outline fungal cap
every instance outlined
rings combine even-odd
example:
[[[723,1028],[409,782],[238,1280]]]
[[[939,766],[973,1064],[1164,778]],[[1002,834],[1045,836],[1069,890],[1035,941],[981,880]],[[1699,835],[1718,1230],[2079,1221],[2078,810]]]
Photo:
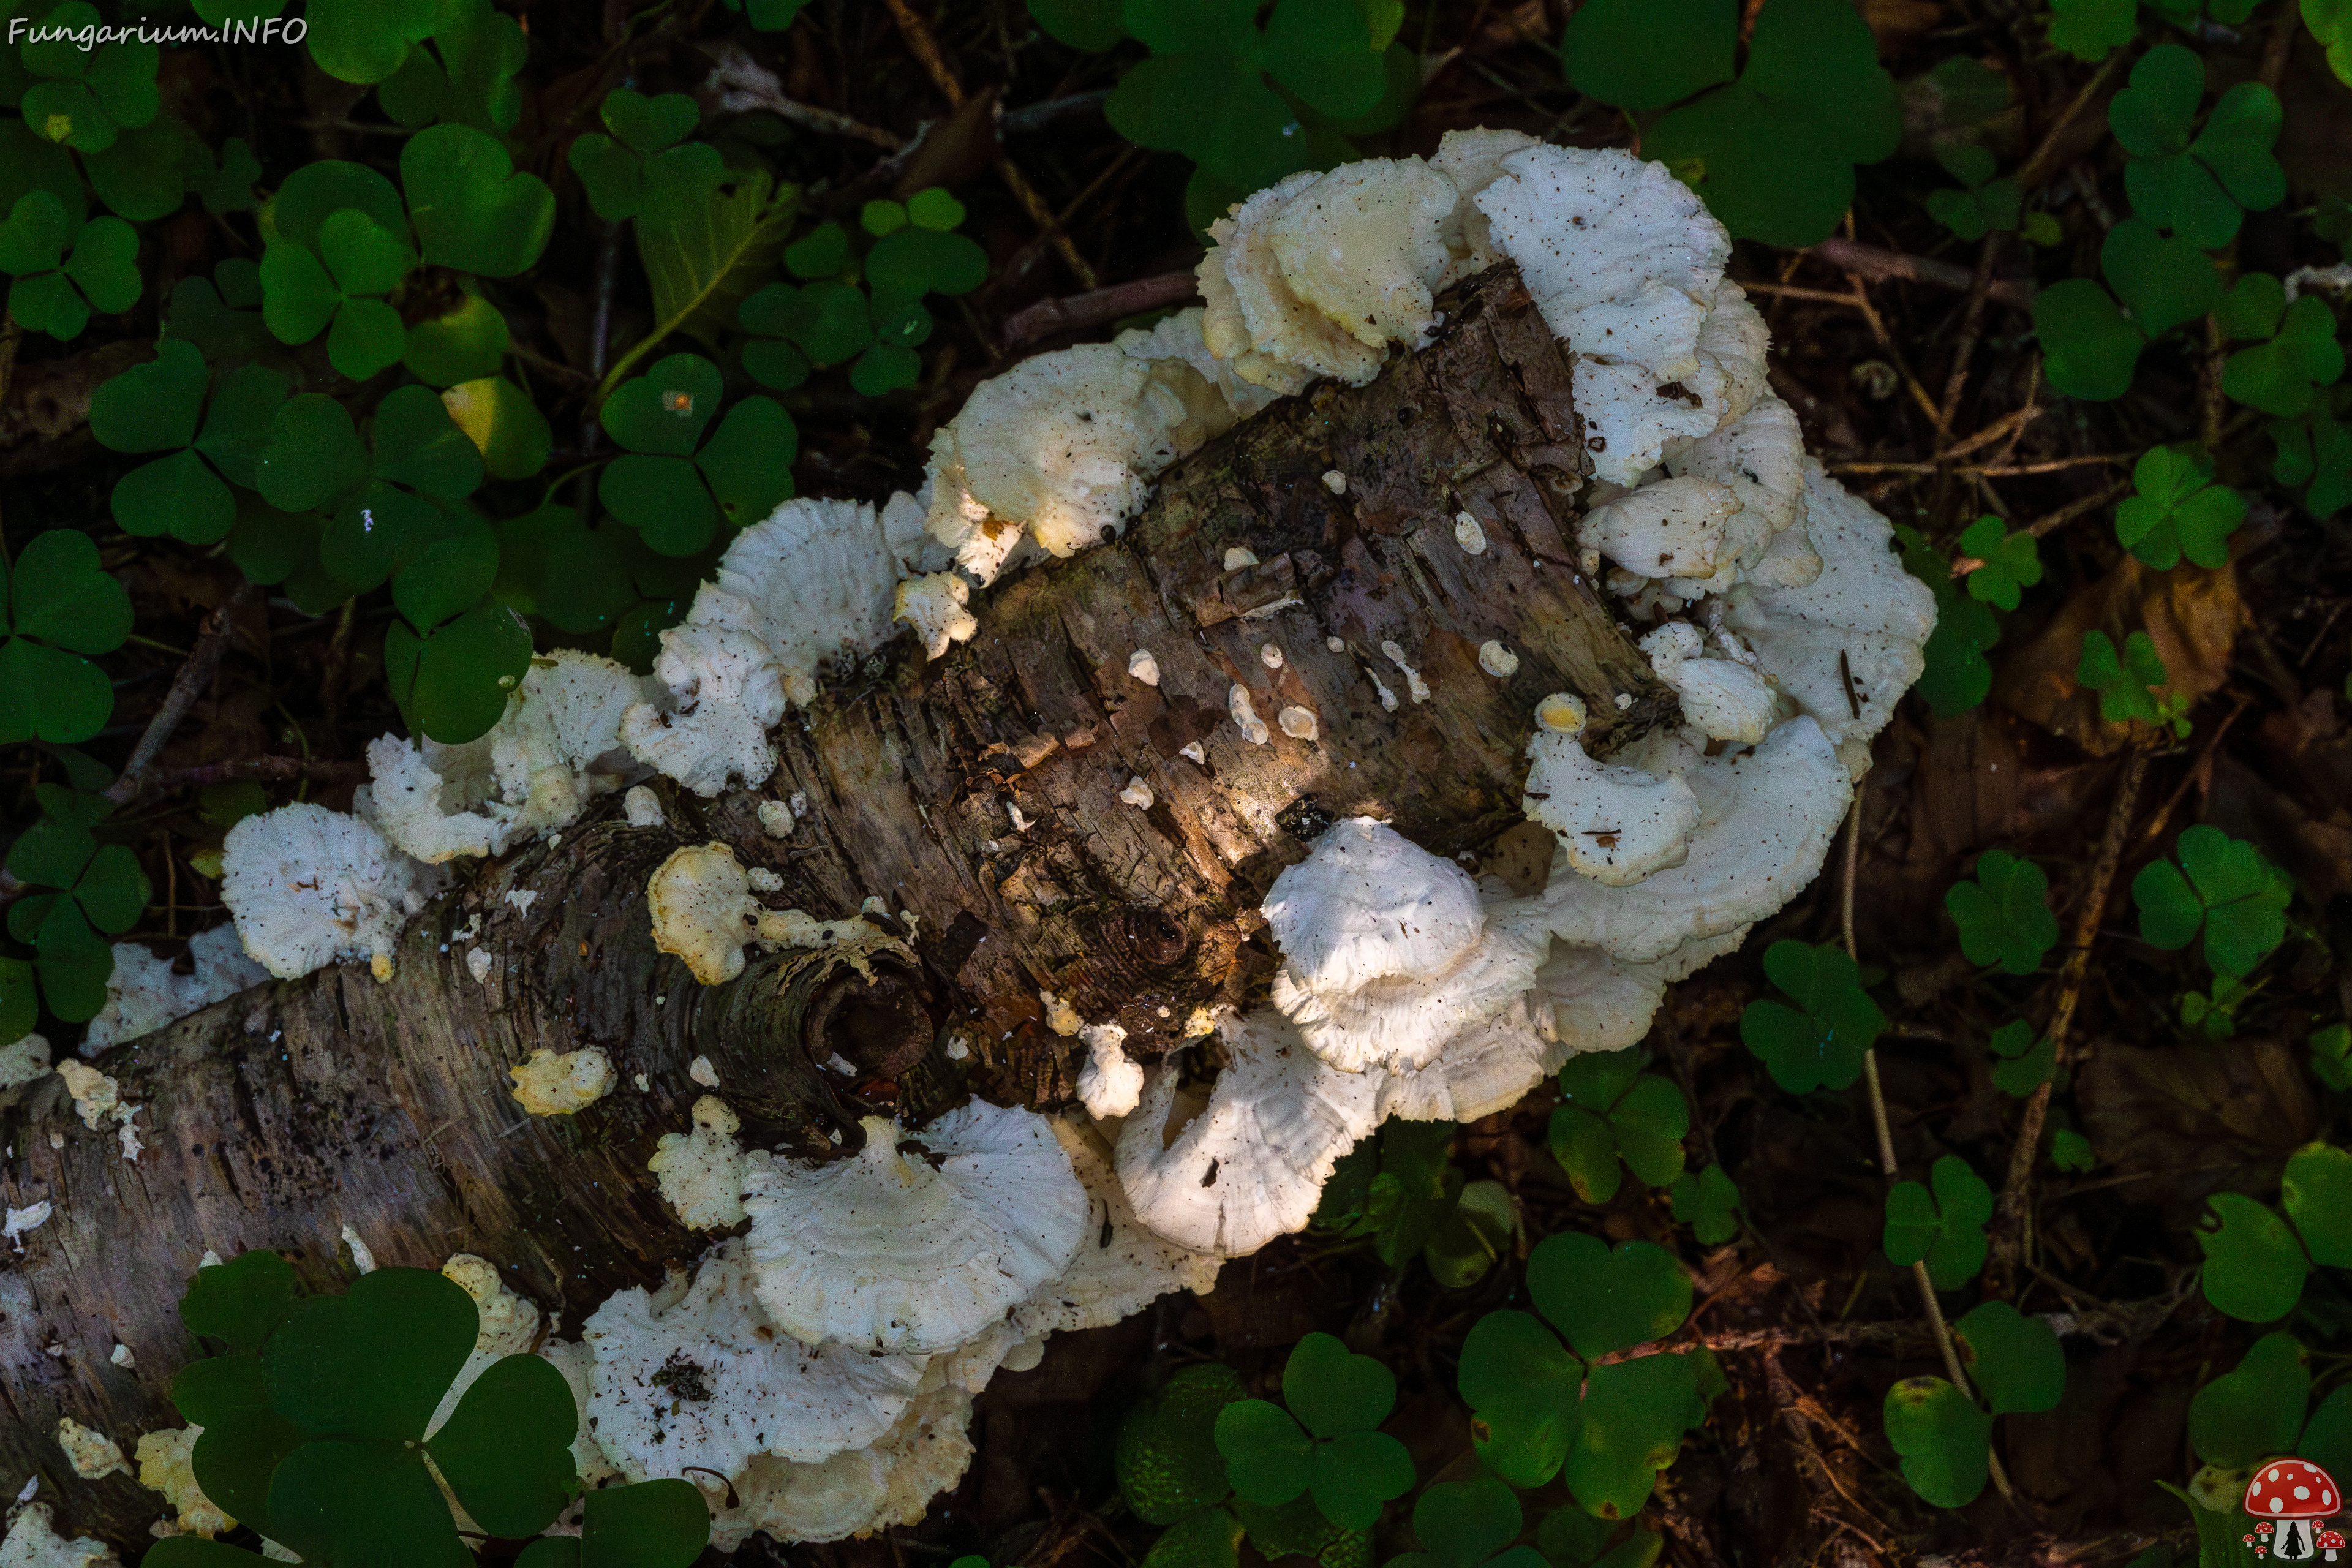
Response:
[[[299,803],[246,817],[231,827],[224,844],[222,891],[247,954],[279,979],[292,979],[339,960],[366,958],[379,981],[390,978],[393,950],[404,918],[422,906],[414,862],[393,848],[376,828],[353,816],[329,811],[314,804]]]
[[[758,1268],[758,1294],[778,1328],[813,1344],[832,1339],[853,1350],[924,1353],[950,1350],[972,1338],[1066,1265],[1079,1249],[1087,1224],[1087,1198],[1042,1117],[972,1100],[911,1133],[879,1117],[864,1121],[865,1147],[854,1157],[812,1165],[757,1152],[750,1155],[742,1201],[751,1221],[747,1254]]]
[[[942,572],[902,581],[896,589],[892,614],[913,626],[930,660],[943,657],[953,643],[969,640],[978,630],[978,620],[965,607],[970,596],[970,585],[960,574]]]
[[[1381,977],[1425,974],[1438,971],[1476,943],[1486,923],[1475,880],[1459,865],[1419,847],[1394,829],[1368,816],[1336,822],[1319,837],[1308,857],[1277,875],[1260,908],[1284,956],[1285,970],[1302,989],[1342,994]]]
[[[751,911],[758,910],[743,869],[729,845],[717,842],[678,848],[664,860],[648,883],[647,897],[657,949],[681,958],[701,984],[718,984],[732,979],[743,969],[743,946],[753,933]]]

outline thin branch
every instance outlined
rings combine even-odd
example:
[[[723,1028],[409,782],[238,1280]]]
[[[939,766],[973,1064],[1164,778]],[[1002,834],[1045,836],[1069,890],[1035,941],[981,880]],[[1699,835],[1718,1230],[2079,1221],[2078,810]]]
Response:
[[[173,680],[161,707],[152,719],[115,782],[103,794],[119,805],[135,798],[142,786],[142,774],[207,688],[226,653],[237,615],[261,592],[256,585],[248,583],[241,584],[228,601],[207,617],[198,644]]]
[[[1000,150],[992,164],[1001,180],[1027,213],[1039,230],[1048,236],[1066,264],[1085,289],[1091,290],[1098,281],[1093,267],[1085,259],[1044,198],[1013,161]],[[962,107],[968,94],[947,64],[929,27],[905,0],[885,0],[906,45],[953,109]]]
[[[2128,748],[2125,767],[2076,918],[2074,942],[2062,967],[2057,997],[2046,1034],[2053,1043],[2055,1063],[2064,1065],[2069,1057],[2067,1036],[2087,977],[2091,954],[2126,844],[2129,826],[2152,750],[2137,741]],[[2021,1262],[2039,1142],[2053,1090],[2052,1081],[2044,1080],[2026,1101],[1998,1206],[1985,1282],[1987,1297],[2009,1297]]]
[[[1992,280],[1992,269],[1999,257],[2002,235],[1998,229],[1989,231],[1983,236],[1964,312],[1961,329],[1944,389],[1938,424],[1948,434],[1956,416],[1967,382],[1969,367],[1979,338],[1985,304]]]
[[[1977,1397],[1959,1359],[1923,1258],[1912,1265],[1916,1286],[1935,1342],[1942,1355],[1950,1384],[1972,1402]],[[1858,963],[1853,905],[1858,869],[1864,795],[1864,784],[1857,780],[1849,821],[1842,892],[1842,921],[1848,958]],[[1864,1052],[1864,1072],[1884,1177],[1890,1185],[1897,1180],[1898,1168],[1874,1047]],[[1990,1478],[2004,1499],[2014,1499],[2015,1493],[1996,1452],[1987,1452]]]
[[[1905,280],[1922,282],[1964,293],[1973,288],[1975,276],[1969,268],[1833,236],[1811,247],[1811,254],[1837,269],[1874,281]],[[1987,283],[1987,298],[2018,310],[2030,310],[2036,289],[2028,279],[1993,279]]]
[[[2021,188],[2030,192],[2052,177],[2060,170],[2059,146],[2062,134],[2093,100],[2114,71],[2128,56],[2120,50],[2108,58],[2083,86],[2042,136],[2042,141],[2015,175]]]
[[[326,784],[360,783],[368,777],[369,766],[363,762],[268,755],[169,769],[150,769],[144,776],[144,789],[198,788],[232,782],[285,782],[300,778]]]
[[[1137,313],[1177,304],[1198,297],[1197,279],[1188,270],[1155,275],[1065,298],[1039,300],[1009,316],[1003,326],[1003,340],[1007,351],[1059,332],[1086,331]]]

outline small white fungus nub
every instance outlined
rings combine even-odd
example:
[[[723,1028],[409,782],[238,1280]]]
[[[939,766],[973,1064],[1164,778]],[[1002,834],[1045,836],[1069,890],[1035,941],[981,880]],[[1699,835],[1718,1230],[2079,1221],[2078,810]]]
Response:
[[[108,1004],[87,1024],[79,1050],[83,1056],[95,1056],[117,1042],[142,1036],[167,1023],[266,981],[268,972],[246,955],[234,924],[214,927],[191,939],[187,947],[194,973],[184,976],[173,973],[173,966],[137,942],[113,944],[114,967],[107,984]],[[9,1087],[10,1070],[0,1065],[0,1088]],[[46,1045],[40,1056],[46,1068]]]
[[[1078,1036],[1084,1027],[1083,1019],[1067,999],[1050,991],[1041,991],[1038,995],[1044,1010],[1044,1021],[1055,1034],[1065,1037]]]
[[[478,947],[467,952],[465,965],[469,976],[478,984],[486,984],[494,965],[493,956],[488,949]]]
[[[1456,514],[1454,524],[1454,535],[1459,546],[1465,552],[1474,556],[1482,555],[1487,548],[1486,537],[1483,527],[1476,517],[1465,510]]]
[[[666,826],[666,818],[657,795],[648,785],[633,785],[624,795],[624,810],[626,822],[633,827],[653,827]]]
[[[744,1182],[743,1204],[751,1220],[747,1250],[758,1271],[758,1295],[779,1329],[814,1344],[832,1340],[857,1351],[927,1353],[948,1350],[971,1338],[1071,1261],[1084,1240],[1088,1216],[1087,1197],[1043,1117],[974,1100],[911,1132],[878,1117],[864,1121],[864,1150],[851,1157],[813,1165],[754,1152]]]
[[[1299,740],[1310,742],[1317,740],[1319,733],[1318,719],[1313,710],[1298,705],[1290,705],[1283,708],[1277,715],[1277,724],[1286,734]]]
[[[134,1448],[140,1484],[161,1494],[168,1507],[176,1512],[175,1523],[180,1531],[209,1541],[236,1522],[205,1497],[193,1472],[193,1447],[205,1428],[195,1424],[184,1428],[165,1428],[141,1435]]]
[[[1154,803],[1156,797],[1148,781],[1139,776],[1132,776],[1129,784],[1119,791],[1119,797],[1123,802],[1141,809],[1149,809]]]
[[[1188,743],[1180,749],[1179,754],[1189,759],[1198,765],[1206,766],[1205,752],[1201,742],[1196,741]]]
[[[692,1132],[663,1134],[646,1168],[656,1175],[661,1196],[676,1210],[680,1223],[693,1229],[729,1229],[744,1216],[740,1199],[743,1151],[735,1139],[742,1125],[735,1112],[715,1095],[698,1097],[691,1110]]]
[[[1490,639],[1480,646],[1477,661],[1484,671],[1498,679],[1507,679],[1515,674],[1519,668],[1520,660],[1517,654],[1498,640]]]
[[[1128,672],[1134,679],[1147,685],[1157,687],[1161,677],[1155,657],[1148,650],[1138,648],[1131,653],[1128,664]]]
[[[1260,661],[1270,669],[1278,669],[1284,667],[1285,656],[1278,645],[1270,641],[1262,645],[1259,653]]]
[[[1430,700],[1432,693],[1425,680],[1416,668],[1407,662],[1402,647],[1393,640],[1384,640],[1381,645],[1382,653],[1406,676],[1409,692],[1414,703],[1423,703]]]
[[[618,1079],[608,1058],[601,1051],[591,1047],[562,1054],[543,1047],[534,1051],[528,1062],[509,1070],[515,1083],[512,1097],[531,1116],[572,1115],[612,1092]]]
[[[1345,473],[1336,468],[1325,472],[1321,477],[1321,481],[1327,489],[1334,495],[1344,495],[1348,488],[1348,479]]]
[[[63,1538],[55,1531],[51,1506],[44,1502],[28,1502],[16,1514],[0,1543],[0,1563],[8,1568],[121,1568],[120,1560],[105,1542],[87,1536]]]
[[[0,1226],[0,1237],[5,1237],[20,1256],[25,1253],[22,1237],[47,1223],[55,1211],[49,1200],[41,1200],[23,1208],[6,1207],[5,1226]]]
[[[1087,1026],[1079,1034],[1090,1055],[1077,1079],[1079,1097],[1090,1115],[1099,1120],[1116,1119],[1132,1111],[1141,1095],[1145,1070],[1126,1055],[1122,1047],[1127,1032],[1118,1025]]]
[[[719,1084],[719,1075],[707,1055],[698,1055],[688,1066],[688,1077],[695,1082],[706,1088],[716,1089]]]
[[[1258,558],[1247,546],[1229,546],[1223,553],[1223,568],[1227,573],[1260,563]]]
[[[794,813],[788,803],[779,800],[763,800],[759,805],[756,815],[763,833],[770,837],[787,838],[792,835],[795,825]]]
[[[1268,743],[1270,732],[1265,723],[1256,715],[1249,690],[1236,682],[1231,687],[1229,694],[1229,714],[1251,744],[1263,745]]]

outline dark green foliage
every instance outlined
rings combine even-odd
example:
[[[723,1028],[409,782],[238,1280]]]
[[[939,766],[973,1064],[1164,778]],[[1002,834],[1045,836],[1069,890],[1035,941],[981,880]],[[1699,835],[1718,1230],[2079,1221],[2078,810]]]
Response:
[[[2138,458],[2133,472],[2135,493],[2117,505],[2116,521],[2117,540],[2150,566],[2168,571],[2185,556],[2198,565],[2216,569],[2229,563],[2228,540],[2245,518],[2246,503],[2242,494],[2213,482],[2214,467],[2208,454],[2192,446],[2154,447]]]
[[[58,529],[37,535],[26,544],[12,567],[0,562],[0,590],[5,594],[0,639],[0,743],[34,740],[68,744],[96,735],[113,710],[113,690],[104,673],[86,657],[111,652],[129,637],[132,621],[130,599],[118,582],[100,570],[97,549],[84,534]]]
[[[1368,1530],[1379,1518],[1382,1503],[1409,1490],[1414,1479],[1412,1462],[1401,1442],[1375,1429],[1394,1405],[1395,1382],[1388,1369],[1372,1358],[1351,1354],[1339,1341],[1325,1333],[1309,1333],[1295,1346],[1283,1372],[1283,1393],[1287,1410],[1263,1400],[1244,1399],[1226,1405],[1216,1415],[1213,1432],[1216,1447],[1225,1460],[1227,1479],[1242,1500],[1271,1508],[1309,1493],[1326,1519],[1345,1530]]]
[[[71,210],[50,191],[35,189],[18,197],[0,226],[0,270],[12,276],[6,311],[19,326],[63,340],[79,336],[93,311],[110,313],[129,310],[141,296],[141,279],[136,264],[138,236],[122,219],[107,216],[79,223]]]
[[[1643,155],[1661,160],[1693,186],[1734,235],[1778,245],[1808,245],[1825,237],[1853,199],[1853,164],[1874,163],[1893,153],[1901,127],[1895,83],[1878,64],[1875,41],[1856,13],[1835,0],[1780,0],[1756,15],[1743,68],[1733,77],[1741,15],[1730,0],[1680,0],[1664,7],[1642,0],[1596,0],[1575,12],[1562,37],[1563,63],[1571,84],[1594,98],[1631,110],[1674,107],[1647,130]]]
[[[1980,703],[1990,689],[1992,670],[1985,653],[2000,639],[2000,622],[1984,602],[1952,578],[1948,558],[1914,527],[1896,525],[1906,571],[1929,587],[1935,596],[1937,620],[1924,650],[1926,666],[1914,689],[1939,717],[1962,712]]]
[[[1979,858],[1973,880],[1956,883],[1947,891],[1945,904],[1958,929],[1962,951],[1971,963],[1996,966],[2011,975],[2034,973],[2059,936],[2057,921],[2048,903],[2048,879],[2038,866],[2000,850],[1990,850]]]
[[[2232,353],[2223,368],[2222,390],[2234,400],[2276,416],[2305,415],[2316,405],[2319,389],[2335,384],[2343,375],[2346,353],[2336,337],[2336,320],[2324,296],[2307,293],[2288,303],[2280,279],[2263,272],[2241,276],[2234,289],[2215,305],[2214,319],[2232,339],[2254,343]]]
[[[1534,1488],[1559,1474],[1584,1509],[1598,1518],[1622,1518],[1637,1510],[1652,1490],[1655,1472],[1672,1460],[1684,1430],[1704,1419],[1697,1357],[1658,1352],[1598,1367],[1591,1360],[1664,1337],[1680,1326],[1690,1311],[1690,1280],[1672,1254],[1646,1242],[1625,1242],[1613,1249],[1590,1235],[1564,1234],[1545,1238],[1528,1265],[1528,1291],[1541,1317],[1508,1309],[1490,1313],[1474,1325],[1463,1349],[1459,1391],[1474,1410],[1474,1447],[1488,1468],[1513,1485]]]
[[[718,367],[700,356],[677,353],[660,361],[645,374],[623,383],[604,400],[599,415],[604,429],[626,454],[607,464],[599,479],[598,497],[615,517],[636,530],[654,551],[683,557],[699,552],[719,537],[721,522],[736,528],[758,521],[793,492],[790,467],[798,441],[791,417],[775,401],[758,395],[740,400],[715,426],[724,386]]]
[[[1650,1062],[1647,1053],[1630,1048],[1612,1053],[1586,1052],[1571,1058],[1559,1074],[1562,1102],[1550,1120],[1549,1144],[1582,1199],[1604,1204],[1616,1194],[1622,1177],[1620,1160],[1648,1187],[1669,1186],[1682,1174],[1685,1156],[1681,1141],[1689,1130],[1689,1107],[1681,1090],[1669,1079],[1642,1071]]]
[[[1447,1157],[1456,1129],[1451,1124],[1391,1121],[1341,1158],[1324,1191],[1312,1225],[1347,1239],[1368,1238],[1383,1264],[1399,1270],[1418,1255],[1440,1284],[1456,1289],[1476,1282],[1508,1250],[1517,1219],[1509,1193],[1495,1181],[1468,1182]]]
[[[2022,1099],[2052,1078],[2055,1068],[2055,1044],[2046,1036],[2037,1037],[2034,1030],[2022,1020],[2011,1020],[1994,1032],[1987,1045],[1995,1059],[1990,1074],[1996,1088],[2011,1095]]]
[[[1832,945],[1783,941],[1773,943],[1763,957],[1766,973],[1797,1005],[1769,998],[1750,1003],[1740,1016],[1740,1037],[1765,1064],[1775,1083],[1787,1091],[1802,1094],[1822,1088],[1843,1089],[1861,1074],[1864,1058],[1887,1023],[1884,1014],[1862,988],[1859,967],[1843,952]]]
[[[2177,736],[2186,736],[2190,726],[2178,698],[2158,691],[2169,679],[2168,671],[2147,632],[2130,632],[2119,651],[2106,633],[2095,629],[2084,633],[2075,676],[2076,684],[2097,693],[2101,721],[2106,723],[2137,723],[2171,727]]]
[[[2187,946],[2203,930],[2205,958],[2218,973],[2244,976],[2284,939],[2284,912],[2293,892],[2292,881],[2252,846],[2201,823],[2184,830],[2176,843],[2177,862],[2158,858],[2141,869],[2131,885],[2143,941],[2168,952]]]
[[[1985,1229],[1994,1212],[1991,1189],[1960,1157],[1948,1154],[1936,1162],[1930,1172],[1931,1186],[1910,1181],[1897,1182],[1887,1197],[1884,1246],[1888,1259],[1904,1268],[1924,1260],[1931,1281],[1937,1289],[1957,1289],[1982,1269],[1989,1247]]]
[[[1738,1235],[1739,1223],[1736,1215],[1743,1199],[1738,1187],[1719,1165],[1708,1165],[1695,1173],[1686,1171],[1675,1178],[1671,1188],[1671,1212],[1677,1222],[1692,1225],[1694,1237],[1703,1246],[1719,1246]]]
[[[2273,89],[2258,82],[2242,82],[2221,94],[2200,132],[2194,127],[2205,84],[2205,65],[2194,52],[2175,43],[2152,48],[2135,64],[2127,85],[2109,104],[2109,123],[2116,140],[2132,158],[2126,169],[2126,188],[2137,215],[2201,248],[2218,248],[2235,237],[2245,212],[2275,206],[2285,195],[2285,177],[2270,151],[2280,132],[2284,112]]]
[[[303,1295],[290,1268],[275,1252],[257,1251],[198,1272],[180,1305],[190,1330],[226,1344],[229,1353],[191,1363],[173,1381],[171,1396],[184,1418],[203,1427],[191,1464],[207,1497],[239,1520],[315,1563],[392,1568],[422,1563],[462,1568],[475,1562],[425,1460],[428,1458],[467,1510],[493,1537],[529,1538],[544,1530],[581,1490],[570,1454],[578,1421],[569,1384],[550,1362],[524,1353],[494,1361],[468,1386],[447,1420],[427,1436],[429,1418],[473,1350],[480,1321],[473,1298],[437,1273],[389,1268],[361,1276],[343,1296]],[[708,1542],[708,1509],[691,1484],[667,1479],[591,1493],[580,1538],[534,1542],[524,1557],[541,1568],[685,1568]],[[224,1568],[261,1559],[228,1545],[176,1536],[150,1554],[185,1568]]]

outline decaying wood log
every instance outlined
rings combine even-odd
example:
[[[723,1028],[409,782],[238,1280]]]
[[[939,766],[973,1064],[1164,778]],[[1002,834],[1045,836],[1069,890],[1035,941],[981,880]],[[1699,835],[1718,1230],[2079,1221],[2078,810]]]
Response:
[[[788,838],[762,835],[750,794],[711,804],[668,793],[669,827],[629,828],[610,799],[577,827],[473,871],[408,927],[390,984],[352,965],[248,992],[105,1056],[147,1150],[124,1162],[113,1125],[87,1130],[55,1077],[7,1113],[6,1203],[57,1206],[0,1276],[0,1485],[37,1471],[61,1526],[141,1546],[161,1500],[126,1476],[79,1481],[51,1436],[66,1415],[120,1441],[179,1422],[164,1397],[172,1374],[199,1349],[176,1320],[176,1300],[205,1249],[281,1248],[315,1287],[348,1279],[347,1225],[381,1263],[436,1267],[453,1251],[479,1253],[572,1331],[604,1297],[698,1252],[644,1174],[656,1139],[688,1126],[693,1058],[708,1056],[750,1139],[817,1153],[851,1114],[810,1065],[839,1052],[866,1076],[861,1097],[918,1112],[965,1092],[1050,1105],[1074,1092],[1073,1044],[1044,1027],[1038,993],[1051,990],[1089,1022],[1118,1021],[1145,1058],[1176,1045],[1197,1009],[1261,991],[1274,962],[1255,911],[1270,880],[1332,818],[1371,813],[1442,854],[1475,850],[1517,822],[1532,707],[1563,687],[1587,697],[1604,751],[1674,715],[1674,701],[1578,571],[1570,540],[1580,459],[1567,358],[1507,268],[1455,298],[1435,342],[1360,390],[1319,385],[1269,410],[1175,468],[1125,537],[976,595],[979,636],[934,664],[905,637],[836,679],[817,707],[787,721],[767,799],[805,798]],[[763,959],[730,985],[705,990],[653,946],[643,891],[652,868],[678,845],[717,837],[784,879],[776,901],[837,917],[877,897],[923,961],[863,976]],[[536,1049],[593,1047],[612,1058],[619,1089],[576,1117],[531,1118],[510,1099],[508,1071]],[[1493,637],[1521,660],[1507,680],[1482,671],[1475,650]],[[1228,714],[1238,686],[1269,731],[1254,745]],[[1314,715],[1314,740],[1284,731],[1284,709]],[[1128,673],[1136,648],[1154,655],[1156,688]],[[1483,552],[1456,542],[1461,512],[1479,521]],[[1153,796],[1140,810],[1119,793],[1139,776]]]

